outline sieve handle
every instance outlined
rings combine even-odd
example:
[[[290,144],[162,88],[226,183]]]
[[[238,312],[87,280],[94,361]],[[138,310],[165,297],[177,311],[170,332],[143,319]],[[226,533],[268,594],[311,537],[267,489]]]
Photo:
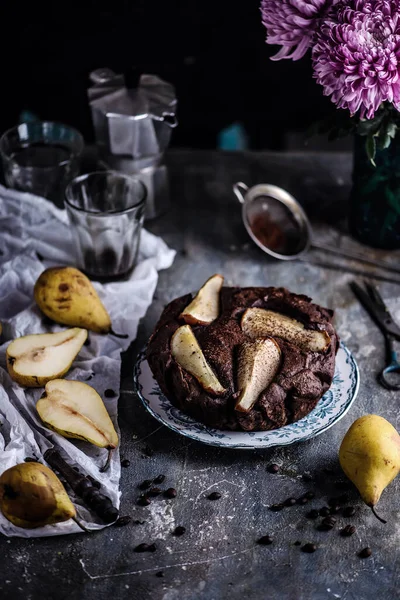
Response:
[[[238,182],[233,185],[233,191],[236,196],[241,204],[244,204],[245,200],[245,195],[247,192],[249,188],[248,187],[245,183],[241,182]]]

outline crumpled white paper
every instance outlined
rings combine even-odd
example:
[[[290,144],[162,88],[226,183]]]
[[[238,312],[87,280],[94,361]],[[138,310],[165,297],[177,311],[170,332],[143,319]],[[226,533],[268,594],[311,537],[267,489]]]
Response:
[[[42,271],[49,266],[74,264],[72,243],[66,213],[43,198],[0,187],[0,320],[3,326],[3,343],[0,347],[0,473],[31,456],[44,463],[43,454],[47,448],[33,433],[33,424],[37,432],[44,432],[49,439],[54,441],[70,465],[77,467],[82,474],[92,476],[102,484],[101,491],[112,500],[114,506],[119,507],[120,460],[118,451],[114,452],[109,470],[103,474],[98,470],[106,459],[107,451],[78,440],[71,441],[43,427],[34,406],[44,389],[23,389],[8,377],[5,359],[6,349],[10,341],[22,335],[60,331],[63,327],[55,324],[50,325],[38,309],[33,298],[34,283]],[[167,268],[172,264],[175,254],[161,239],[143,229],[141,239],[138,263],[129,280],[94,286],[111,317],[114,330],[128,335],[127,340],[88,332],[90,343],[82,349],[65,378],[87,381],[102,397],[117,429],[118,394],[120,383],[120,353],[127,349],[136,335],[139,321],[145,314],[152,300],[157,283],[159,270]],[[14,527],[0,512],[0,532],[8,536],[33,537],[49,536],[80,532],[80,528],[72,521],[31,530]],[[93,522],[93,517],[75,496],[71,494],[81,519],[88,528],[101,529],[105,525]],[[115,398],[106,398],[103,393],[107,388],[116,391]]]

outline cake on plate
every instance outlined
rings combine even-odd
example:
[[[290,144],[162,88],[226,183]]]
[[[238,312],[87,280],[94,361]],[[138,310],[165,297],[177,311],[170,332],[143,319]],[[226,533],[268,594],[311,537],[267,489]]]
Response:
[[[162,391],[173,405],[200,422],[217,429],[230,430],[258,431],[275,429],[302,419],[313,409],[332,383],[339,338],[332,323],[334,311],[315,304],[306,296],[292,293],[283,288],[265,287],[224,287],[222,275],[215,275],[208,280],[194,297],[190,294],[175,299],[165,307],[147,346],[147,358],[152,372]]]

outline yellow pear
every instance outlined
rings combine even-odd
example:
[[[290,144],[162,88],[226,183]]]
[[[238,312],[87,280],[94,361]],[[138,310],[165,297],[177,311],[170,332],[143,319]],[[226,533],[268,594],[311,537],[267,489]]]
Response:
[[[340,446],[339,455],[340,464],[346,475],[357,487],[364,502],[371,508],[378,519],[385,523],[375,512],[374,507],[379,500],[382,492],[400,471],[400,436],[394,427],[381,416],[370,414],[357,419],[352,425],[346,434]]]
[[[87,338],[87,330],[78,328],[72,328],[61,332],[44,334],[32,334],[18,338],[9,344],[6,353],[6,362],[8,371],[12,379],[22,386],[29,387],[42,387],[49,381],[63,376],[70,368],[73,361]]]
[[[54,321],[65,325],[81,327],[99,333],[111,333],[111,321],[108,313],[89,279],[75,267],[56,267],[46,269],[39,277],[35,284],[34,291],[35,300],[43,313]]]
[[[7,519],[18,527],[31,529],[68,520],[76,517],[76,511],[61,482],[55,474],[47,467],[37,462],[30,462],[17,465],[6,470],[0,477],[0,510]]]
[[[214,321],[219,316],[220,302],[220,292],[224,281],[224,277],[218,274],[216,274],[209,278],[200,289],[197,294],[187,307],[183,311],[180,316],[187,324],[194,324],[207,325]]]

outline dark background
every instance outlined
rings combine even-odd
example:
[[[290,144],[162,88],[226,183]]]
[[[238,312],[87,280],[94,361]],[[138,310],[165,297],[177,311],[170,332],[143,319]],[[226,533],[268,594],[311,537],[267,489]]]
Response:
[[[175,85],[179,104],[179,126],[174,133],[172,144],[178,147],[216,148],[218,132],[235,122],[241,123],[248,139],[248,147],[254,149],[283,149],[292,146],[297,132],[303,132],[313,121],[334,109],[312,78],[309,57],[295,63],[291,61],[270,62],[269,58],[276,49],[265,44],[265,31],[260,19],[259,0],[119,0],[107,1],[83,0],[79,3],[52,3],[47,6],[17,1],[3,4],[2,13],[3,78],[0,124],[1,132],[17,123],[23,110],[30,110],[43,119],[61,121],[79,128],[88,143],[93,135],[86,93],[89,72],[95,68],[108,67],[120,72],[135,63],[144,71],[158,74]]]

